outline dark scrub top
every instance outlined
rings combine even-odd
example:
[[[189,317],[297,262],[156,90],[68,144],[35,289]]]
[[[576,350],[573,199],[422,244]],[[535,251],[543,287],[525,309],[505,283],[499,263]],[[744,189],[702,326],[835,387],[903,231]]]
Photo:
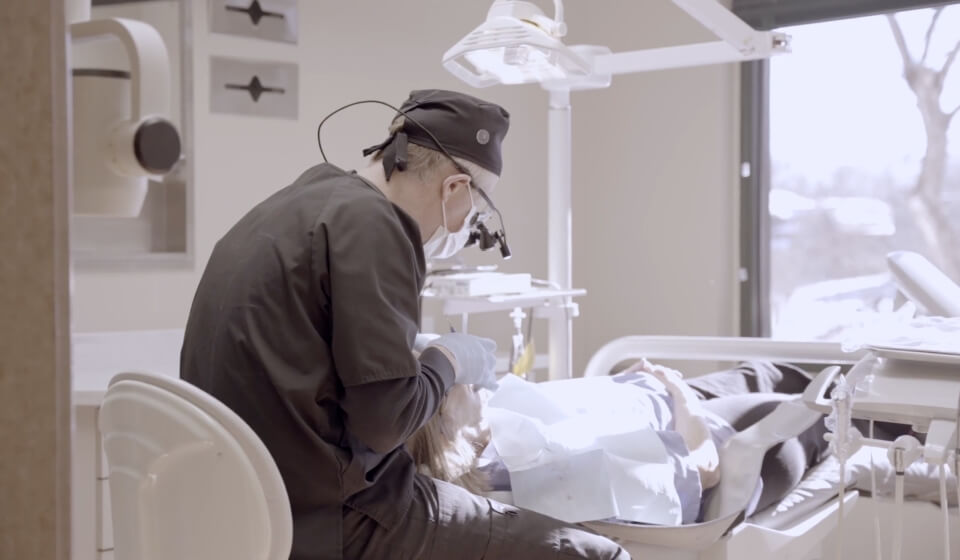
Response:
[[[297,181],[252,209],[216,244],[199,285],[189,316],[181,358],[181,377],[218,398],[243,418],[262,439],[280,469],[290,498],[294,524],[293,559],[341,558],[341,522],[344,506],[359,511],[389,530],[404,516],[411,502],[415,466],[402,443],[435,413],[455,374],[444,353],[430,348],[417,360],[410,351],[419,325],[419,295],[424,275],[424,258],[417,223],[362,178],[324,163],[307,171]]]

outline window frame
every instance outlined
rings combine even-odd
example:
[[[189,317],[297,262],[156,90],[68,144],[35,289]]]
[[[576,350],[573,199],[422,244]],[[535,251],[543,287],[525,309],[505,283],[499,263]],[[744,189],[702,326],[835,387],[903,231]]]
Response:
[[[783,27],[822,22],[894,12],[956,4],[958,0],[733,0],[733,12],[755,29],[768,30]]]
[[[741,63],[740,74],[740,157],[741,167],[740,178],[740,337],[770,337],[772,329],[770,294],[771,278],[769,196],[771,186],[769,141],[770,61],[764,60]],[[839,20],[909,10],[959,4],[958,0],[733,0],[733,12],[757,29],[768,30],[783,27]]]
[[[770,64],[768,59],[741,63],[740,79],[741,89],[740,174],[740,335],[748,337],[769,337],[771,333],[770,298],[770,221],[768,207],[769,193],[771,185],[769,139],[769,72]]]

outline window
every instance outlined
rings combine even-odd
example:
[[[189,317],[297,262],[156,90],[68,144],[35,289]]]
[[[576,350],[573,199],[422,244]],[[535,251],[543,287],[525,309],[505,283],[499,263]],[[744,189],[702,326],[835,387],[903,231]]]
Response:
[[[885,254],[899,249],[920,252],[955,279],[960,280],[960,123],[960,63],[955,63],[960,49],[960,6],[948,6],[782,28],[793,36],[794,53],[768,61],[768,129],[769,161],[766,227],[768,254],[768,302],[770,334],[776,338],[834,340],[877,313],[894,309],[896,291],[886,271]]]

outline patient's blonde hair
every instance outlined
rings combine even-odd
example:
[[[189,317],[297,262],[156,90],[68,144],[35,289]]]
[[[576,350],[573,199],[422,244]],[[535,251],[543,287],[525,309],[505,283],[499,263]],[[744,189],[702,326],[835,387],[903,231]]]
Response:
[[[446,155],[438,150],[428,148],[408,142],[408,161],[406,171],[417,174],[421,180],[429,180],[432,174],[441,171],[448,173],[456,171]],[[454,156],[454,160],[466,169],[472,177],[474,185],[488,192],[495,186],[499,179],[496,174],[470,161]],[[405,117],[399,116],[392,123],[389,129],[391,134],[401,131],[405,123]],[[382,149],[373,156],[373,161],[380,161],[384,155]]]
[[[476,494],[489,490],[488,480],[477,468],[479,455],[489,440],[489,431],[477,419],[483,413],[479,410],[464,410],[470,407],[480,407],[479,401],[471,399],[469,393],[473,389],[464,385],[454,385],[445,397],[438,412],[406,442],[407,449],[413,458],[419,472],[439,480],[456,484]],[[477,413],[473,419],[469,416],[471,412]]]

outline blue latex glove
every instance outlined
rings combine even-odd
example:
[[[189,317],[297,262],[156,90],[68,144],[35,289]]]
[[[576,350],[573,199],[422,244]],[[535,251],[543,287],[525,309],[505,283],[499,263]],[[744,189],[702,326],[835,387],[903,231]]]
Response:
[[[430,343],[440,338],[440,334],[424,333],[418,333],[415,338],[414,345],[412,349],[418,355],[424,351]]]
[[[436,346],[446,351],[448,355],[454,357],[455,383],[474,385],[492,390],[497,390],[498,386],[495,375],[496,359],[496,344],[493,340],[460,333],[450,333],[442,335],[428,344],[428,346]]]

